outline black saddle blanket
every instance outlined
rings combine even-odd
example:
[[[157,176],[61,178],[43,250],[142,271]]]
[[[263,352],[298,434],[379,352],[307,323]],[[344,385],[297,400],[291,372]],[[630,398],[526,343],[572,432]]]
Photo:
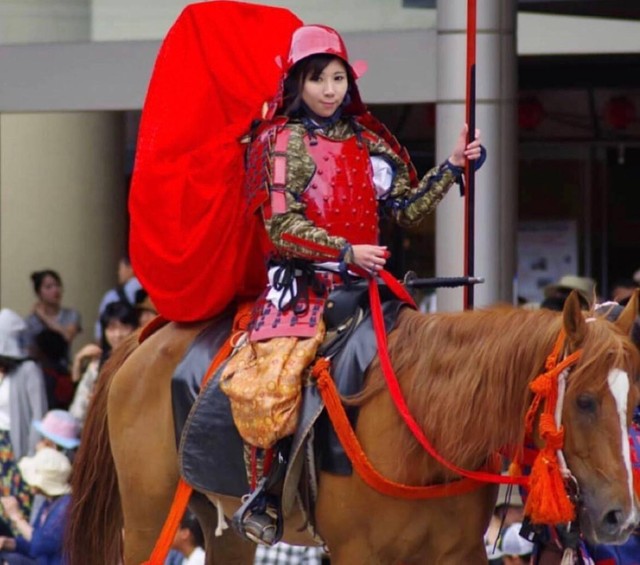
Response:
[[[178,367],[172,382],[173,408],[181,471],[187,483],[196,489],[231,496],[241,496],[249,490],[243,456],[243,442],[234,425],[229,400],[218,386],[224,363],[200,393],[201,381],[215,354],[229,334],[233,316],[229,314],[220,317],[198,335]],[[351,466],[326,416],[322,417],[323,405],[316,387],[311,385],[304,388],[301,416],[297,432],[294,437],[292,451],[297,451],[313,426],[322,470],[342,474],[351,474]],[[344,346],[332,359],[332,374],[341,395],[351,395],[361,391],[366,370],[376,355],[377,346],[370,316],[367,314],[351,335]],[[387,333],[394,328],[402,303],[390,300],[382,305]],[[348,415],[354,426],[357,418],[357,409],[348,408]]]

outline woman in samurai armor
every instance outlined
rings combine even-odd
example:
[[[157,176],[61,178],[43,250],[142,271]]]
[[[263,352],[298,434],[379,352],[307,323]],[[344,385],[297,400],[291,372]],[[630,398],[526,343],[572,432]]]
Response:
[[[261,214],[273,249],[268,262],[268,288],[257,304],[248,338],[228,363],[221,377],[222,389],[230,398],[235,422],[247,446],[246,457],[253,490],[236,516],[235,525],[248,538],[267,545],[277,542],[282,533],[275,476],[284,450],[273,449],[279,441],[294,433],[298,418],[303,374],[312,361],[325,335],[322,310],[328,291],[360,275],[374,274],[384,267],[390,252],[379,244],[379,218],[384,212],[404,227],[415,225],[432,212],[453,184],[460,181],[466,159],[482,162],[485,154],[477,131],[474,141],[467,145],[465,127],[448,159],[418,179],[408,154],[382,124],[371,115],[362,103],[356,82],[366,68],[362,62],[350,63],[343,40],[335,30],[321,25],[305,25],[293,31],[288,58],[282,62],[283,76],[279,95],[263,108],[263,120],[257,120],[244,142],[248,144],[246,194],[249,212]]]

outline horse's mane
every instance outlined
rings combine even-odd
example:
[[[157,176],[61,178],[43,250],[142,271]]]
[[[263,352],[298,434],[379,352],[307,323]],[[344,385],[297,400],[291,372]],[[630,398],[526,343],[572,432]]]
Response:
[[[524,418],[531,396],[527,384],[542,372],[546,358],[551,352],[562,323],[560,314],[549,310],[533,311],[502,306],[490,309],[469,312],[426,315],[407,309],[401,313],[396,329],[389,337],[389,354],[411,411],[417,422],[422,424],[428,438],[444,456],[460,465],[477,467],[484,462],[488,454],[500,449],[514,450],[523,443]],[[569,392],[574,386],[604,387],[609,367],[616,366],[627,367],[637,373],[638,353],[631,343],[607,321],[599,319],[589,325],[584,345],[585,353],[569,380]],[[351,403],[360,404],[386,388],[377,358],[369,371],[369,380],[363,393],[353,398]],[[404,451],[408,456],[417,449],[422,449],[407,430],[403,437]]]

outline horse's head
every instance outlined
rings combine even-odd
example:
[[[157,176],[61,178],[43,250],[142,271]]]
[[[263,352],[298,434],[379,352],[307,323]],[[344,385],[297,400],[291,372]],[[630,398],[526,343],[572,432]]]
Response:
[[[580,504],[578,510],[581,529],[589,541],[601,543],[623,543],[640,520],[638,501],[635,496],[628,431],[638,399],[638,376],[640,372],[640,354],[629,337],[638,313],[640,302],[637,291],[614,324],[601,317],[585,319],[575,292],[567,299],[563,312],[563,323],[570,349],[583,348],[582,357],[568,378],[568,385],[562,408],[562,422],[565,428],[564,452],[568,466],[578,483]]]

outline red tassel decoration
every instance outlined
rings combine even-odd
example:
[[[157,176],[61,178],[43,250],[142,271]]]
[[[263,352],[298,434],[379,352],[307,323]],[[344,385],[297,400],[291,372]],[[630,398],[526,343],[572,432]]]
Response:
[[[564,342],[564,332],[561,332],[552,353],[547,360],[546,367],[547,371],[534,379],[530,386],[535,396],[525,420],[527,432],[531,433],[535,416],[539,411],[538,434],[545,445],[536,456],[529,479],[529,490],[525,506],[525,514],[535,523],[551,525],[573,521],[575,517],[575,508],[566,491],[564,481],[558,460],[557,451],[562,449],[564,441],[564,429],[556,425],[555,412],[558,395],[558,376],[571,363],[575,363],[580,355],[581,351],[577,351],[558,364],[558,358]],[[539,409],[543,401],[542,411]]]

